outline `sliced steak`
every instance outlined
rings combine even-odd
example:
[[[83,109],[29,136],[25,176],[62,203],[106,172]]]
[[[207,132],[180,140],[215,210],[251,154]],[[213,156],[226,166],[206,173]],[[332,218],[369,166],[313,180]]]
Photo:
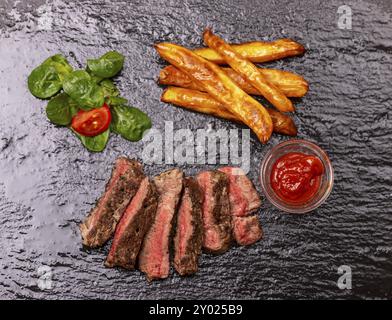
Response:
[[[204,231],[203,248],[208,252],[218,254],[225,252],[229,248],[232,237],[232,228],[228,189],[228,177],[224,173],[217,171],[206,171],[199,174],[198,173],[197,180],[203,191],[204,199],[202,213],[203,211],[203,223]]]
[[[248,216],[260,208],[261,204],[260,198],[253,184],[242,169],[233,167],[223,167],[218,170],[226,173],[229,178],[229,194],[231,213],[234,221],[233,234],[236,241],[239,245],[250,245],[261,239],[263,234],[258,217],[255,215]]]
[[[154,183],[153,185],[146,176],[142,181],[136,194],[128,206],[118,224],[110,251],[104,266],[110,267],[119,266],[127,269],[134,270],[136,259],[140,250],[142,242],[146,233],[149,229],[154,219],[157,207],[158,197]]]
[[[201,252],[203,237],[202,214],[203,193],[195,179],[190,177],[184,178],[184,188],[177,217],[176,232],[174,239],[174,266],[177,272],[181,275],[190,275],[196,273],[198,269],[198,260]]]
[[[170,268],[169,253],[169,246],[173,220],[181,194],[183,183],[183,172],[178,169],[174,169],[161,174],[153,179],[159,194],[158,205],[155,219],[144,240],[139,256],[139,269],[146,274],[148,280],[168,278]]]
[[[81,233],[84,245],[90,247],[97,247],[103,245],[113,234],[118,221],[121,217],[126,207],[137,191],[141,181],[144,177],[142,165],[136,161],[121,157],[116,160],[110,180],[106,186],[105,192],[97,202],[96,207],[92,210],[87,218],[80,226]]]
[[[262,238],[263,234],[259,219],[255,214],[250,216],[242,217],[234,217],[234,227],[233,231],[236,242],[240,245],[250,245],[256,242]]]
[[[261,205],[261,201],[259,196],[253,184],[242,169],[233,167],[223,167],[218,170],[227,174],[229,178],[229,195],[231,210],[233,216],[245,216],[257,210]]]

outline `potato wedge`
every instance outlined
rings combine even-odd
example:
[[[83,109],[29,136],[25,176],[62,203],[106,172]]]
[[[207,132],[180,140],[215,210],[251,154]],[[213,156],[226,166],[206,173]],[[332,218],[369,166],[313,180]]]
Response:
[[[213,34],[210,29],[206,29],[203,34],[203,38],[205,43],[221,55],[232,68],[246,79],[248,83],[254,87],[273,105],[279,110],[283,112],[289,112],[294,111],[294,107],[291,101],[273,84],[266,79],[254,64],[234,51],[229,44],[219,37]]]
[[[255,63],[258,63],[272,61],[283,58],[301,55],[305,52],[305,48],[300,44],[290,39],[279,39],[279,40],[268,42],[257,41],[240,44],[231,44],[232,48],[240,55]],[[194,50],[195,53],[208,60],[218,64],[226,64],[226,60],[218,53],[214,50],[209,48],[202,48]]]
[[[296,136],[297,134],[297,128],[294,122],[291,117],[286,114],[280,112],[271,108],[266,108],[269,113],[271,117],[274,127],[274,132],[290,136]]]
[[[222,104],[251,129],[252,129],[262,143],[266,143],[272,134],[273,126],[271,118],[269,114],[261,104],[238,87],[217,65],[202,58],[191,51],[183,47],[169,43],[161,43],[156,45],[156,48],[161,57],[191,77],[193,81],[202,86],[211,96]]]
[[[241,123],[241,120],[230,112],[220,103],[211,97],[209,94],[195,90],[171,86],[165,89],[161,97],[161,101],[182,107],[189,110],[212,115],[217,117],[226,119],[232,121]],[[293,120],[287,115],[275,110],[268,108],[266,108],[270,115],[273,123],[273,131],[276,133],[292,136],[297,136],[297,129]]]
[[[236,122],[243,123],[236,116],[231,113],[219,102],[214,99],[207,93],[191,89],[169,86],[163,92],[161,97],[161,101],[185,108],[190,110],[195,111],[202,113],[208,114],[228,120]]]
[[[258,68],[259,72],[266,78],[268,82],[273,84],[287,97],[303,97],[309,91],[309,86],[306,80],[301,76],[297,74],[290,72],[281,70],[273,69],[266,69]],[[223,68],[227,75],[231,78],[246,92],[256,95],[261,95],[259,91],[254,86],[250,85],[244,77],[231,68]]]
[[[265,69],[259,68],[259,70],[266,78],[270,82],[274,84],[288,97],[303,97],[308,91],[309,86],[306,80],[301,76],[291,72],[274,69]],[[158,80],[160,84],[169,85],[193,89],[201,91],[205,91],[202,87],[193,82],[191,78],[177,68],[171,65],[161,69]],[[244,78],[231,68],[222,68],[231,79],[242,89],[248,94],[257,95],[261,95],[260,92],[247,82]]]

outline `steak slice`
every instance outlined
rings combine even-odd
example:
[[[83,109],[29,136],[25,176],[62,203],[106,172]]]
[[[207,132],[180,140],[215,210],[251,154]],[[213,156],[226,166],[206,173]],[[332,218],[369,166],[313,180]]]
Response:
[[[225,252],[229,248],[232,237],[232,226],[230,208],[228,190],[228,177],[224,173],[217,171],[205,171],[197,174],[197,180],[204,193],[204,199],[202,211],[204,232],[203,248],[208,252],[218,254]]]
[[[259,196],[253,184],[242,169],[233,167],[223,167],[218,170],[227,174],[229,178],[229,196],[232,216],[245,216],[257,210],[261,205],[261,201]]]
[[[176,233],[174,240],[174,266],[177,272],[182,276],[196,273],[198,269],[198,260],[201,252],[203,237],[202,214],[203,193],[195,179],[190,177],[184,178],[184,190],[177,216]]]
[[[164,172],[153,179],[159,194],[157,210],[154,221],[145,238],[139,256],[139,269],[146,274],[148,280],[168,278],[170,268],[169,253],[169,245],[173,220],[182,190],[183,182],[183,173],[179,168]]]
[[[158,200],[158,196],[154,184],[150,182],[148,176],[142,181],[138,190],[128,206],[118,224],[110,251],[104,266],[110,267],[119,266],[127,269],[134,270],[136,259],[141,247],[142,242],[146,233],[152,224],[156,211]]]
[[[80,225],[80,229],[83,241],[83,245],[90,247],[97,247],[103,245],[113,234],[118,221],[121,217],[126,207],[137,191],[141,181],[144,177],[142,165],[135,160],[130,160],[121,156],[116,161],[109,181],[103,194],[84,222]]]
[[[234,235],[236,242],[240,245],[250,245],[256,242],[262,238],[263,234],[261,226],[258,218],[255,214],[250,216],[240,217],[234,217]]]
[[[225,172],[229,178],[229,194],[231,214],[234,221],[233,234],[236,241],[239,245],[250,245],[261,239],[263,235],[262,229],[258,217],[255,215],[249,215],[261,207],[261,200],[253,184],[242,169],[233,167],[224,167],[219,169],[219,171]]]

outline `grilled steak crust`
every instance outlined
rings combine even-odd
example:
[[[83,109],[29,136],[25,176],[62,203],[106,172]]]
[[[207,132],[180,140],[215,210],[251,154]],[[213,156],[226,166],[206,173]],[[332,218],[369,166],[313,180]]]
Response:
[[[154,221],[145,238],[139,256],[139,269],[146,274],[148,280],[168,278],[170,268],[169,253],[169,246],[173,220],[182,190],[183,182],[183,172],[178,169],[174,169],[161,174],[153,179],[158,191],[159,197],[157,210]]]
[[[158,195],[154,184],[152,184],[147,177],[143,179],[137,192],[125,211],[117,226],[113,242],[109,254],[105,263],[105,266],[110,267],[119,266],[132,271],[135,267],[135,262],[145,235],[150,227],[155,215],[158,201]]]
[[[198,260],[201,252],[203,237],[202,214],[202,208],[203,194],[201,189],[195,179],[190,177],[184,178],[184,189],[177,217],[176,232],[174,240],[174,261],[173,263],[176,270],[181,276],[195,274],[198,269]]]
[[[203,213],[203,220],[204,234],[203,247],[206,251],[211,253],[220,254],[228,250],[232,239],[232,226],[230,208],[228,190],[228,177],[224,173],[217,171],[206,171],[198,174],[197,180],[202,189],[204,194]]]
[[[259,196],[253,184],[242,169],[233,167],[223,167],[218,170],[227,174],[229,178],[229,195],[231,211],[233,216],[245,216],[257,210],[261,205],[261,201]]]
[[[229,179],[229,194],[231,213],[234,222],[233,229],[233,234],[236,241],[239,245],[250,245],[261,239],[263,235],[262,229],[258,217],[255,215],[250,215],[258,209],[260,208],[261,204],[260,198],[253,184],[242,169],[233,167],[223,167],[218,170],[226,173]]]
[[[234,217],[234,235],[236,242],[240,245],[250,245],[260,240],[263,236],[263,232],[258,218],[255,214],[250,216],[242,217]]]
[[[97,202],[96,206],[90,213],[84,222],[80,225],[80,229],[83,241],[83,245],[90,247],[97,247],[103,245],[113,234],[118,221],[121,217],[126,207],[137,191],[141,181],[144,177],[142,166],[139,162],[122,157],[116,160],[110,180],[106,186],[105,192]]]

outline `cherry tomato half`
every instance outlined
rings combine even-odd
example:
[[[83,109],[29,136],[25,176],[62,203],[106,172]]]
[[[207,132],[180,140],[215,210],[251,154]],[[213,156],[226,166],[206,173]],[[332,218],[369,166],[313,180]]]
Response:
[[[99,108],[86,111],[80,110],[72,119],[71,125],[74,130],[80,134],[84,136],[95,136],[107,130],[110,124],[111,120],[111,113],[109,107],[105,104]]]

